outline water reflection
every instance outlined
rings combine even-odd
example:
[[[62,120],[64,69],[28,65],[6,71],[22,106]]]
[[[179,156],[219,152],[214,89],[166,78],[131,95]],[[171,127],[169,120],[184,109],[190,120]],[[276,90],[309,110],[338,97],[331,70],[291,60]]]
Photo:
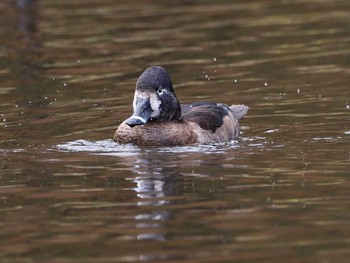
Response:
[[[19,11],[18,17],[17,26],[18,31],[23,32],[33,32],[31,33],[37,32],[37,16],[38,0],[16,0],[16,6]]]
[[[167,3],[139,1],[74,1],[0,0],[0,33],[2,41],[0,49],[0,158],[1,200],[2,204],[0,256],[4,262],[39,259],[63,262],[97,262],[103,255],[105,261],[171,261],[280,262],[331,261],[346,262],[349,257],[348,227],[349,209],[349,58],[349,1],[257,1],[174,1]],[[110,140],[116,128],[115,119],[120,121],[129,115],[135,81],[140,71],[151,64],[165,65],[173,74],[174,85],[183,103],[201,100],[247,103],[252,109],[244,122],[242,143],[235,144],[153,149],[117,145]],[[59,145],[59,151],[50,149],[51,145]]]
[[[134,190],[140,200],[137,204],[140,207],[153,207],[147,212],[138,214],[135,216],[136,226],[142,232],[137,235],[137,240],[150,239],[162,241],[166,240],[165,222],[171,219],[171,213],[167,208],[175,202],[171,197],[177,197],[183,195],[178,186],[179,182],[182,178],[182,175],[175,170],[174,167],[166,167],[166,164],[162,164],[159,158],[160,157],[158,153],[148,153],[144,154],[140,154],[138,157],[127,160],[135,163],[132,169],[136,176],[135,178],[130,178],[127,180],[132,180],[135,184]],[[157,158],[159,161],[155,161]]]
[[[25,81],[33,78],[40,62],[42,55],[41,46],[42,48],[42,38],[37,26],[38,22],[38,4],[39,0],[16,0],[15,3],[13,21],[16,32],[9,32],[9,36],[15,37],[15,40],[10,44],[14,45],[13,49],[17,52],[13,53],[14,58],[12,60],[16,62],[14,70],[16,74],[16,79],[22,80],[19,84],[19,86],[29,86]]]

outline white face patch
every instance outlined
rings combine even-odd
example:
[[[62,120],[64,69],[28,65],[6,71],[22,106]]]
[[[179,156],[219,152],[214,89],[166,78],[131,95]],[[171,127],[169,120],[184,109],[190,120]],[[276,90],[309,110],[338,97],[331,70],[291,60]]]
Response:
[[[137,95],[137,91],[135,91],[133,102],[133,108],[134,112],[136,108],[136,101]]]
[[[155,94],[151,94],[150,97],[150,103],[152,111],[151,118],[156,118],[160,116],[160,109],[161,101],[159,100],[157,95]]]

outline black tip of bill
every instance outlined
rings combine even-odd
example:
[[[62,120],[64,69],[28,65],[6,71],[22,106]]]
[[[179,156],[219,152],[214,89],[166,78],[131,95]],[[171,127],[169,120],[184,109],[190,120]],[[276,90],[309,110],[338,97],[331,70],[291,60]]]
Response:
[[[148,121],[143,118],[139,116],[130,116],[132,117],[128,118],[125,122],[128,126],[133,127],[138,125],[142,125],[146,123]]]

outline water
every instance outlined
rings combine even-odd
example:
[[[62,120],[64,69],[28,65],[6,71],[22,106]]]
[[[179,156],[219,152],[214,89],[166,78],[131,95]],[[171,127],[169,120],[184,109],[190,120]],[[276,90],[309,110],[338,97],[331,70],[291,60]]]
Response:
[[[349,72],[350,4],[346,1],[305,0],[295,1],[172,1],[168,3],[161,1],[79,1],[5,1],[0,2],[0,255],[2,262],[245,262],[347,262],[350,255],[349,213],[350,110]],[[116,126],[130,115],[135,81],[142,71],[150,65],[164,65],[171,75],[178,98],[184,103],[200,100],[247,104],[251,109],[242,124],[241,140],[226,143],[177,147],[142,147],[115,144],[112,139]]]

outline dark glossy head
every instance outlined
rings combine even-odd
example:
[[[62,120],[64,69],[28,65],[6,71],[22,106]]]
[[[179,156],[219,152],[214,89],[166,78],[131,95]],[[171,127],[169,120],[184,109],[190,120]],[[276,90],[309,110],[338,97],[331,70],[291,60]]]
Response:
[[[150,120],[165,121],[177,121],[181,119],[181,108],[172,86],[171,80],[165,69],[159,66],[152,66],[144,71],[137,81],[133,104],[133,109],[134,111],[132,116],[125,121],[131,127],[144,124]]]

